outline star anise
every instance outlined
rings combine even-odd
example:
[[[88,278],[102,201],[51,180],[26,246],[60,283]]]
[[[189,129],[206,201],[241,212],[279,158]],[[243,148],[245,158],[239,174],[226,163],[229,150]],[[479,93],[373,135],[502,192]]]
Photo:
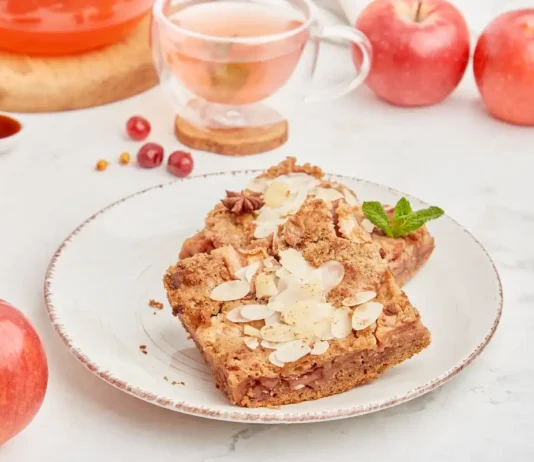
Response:
[[[243,191],[239,192],[226,191],[227,193],[227,197],[221,201],[226,208],[232,213],[239,214],[249,213],[259,209],[265,204],[260,193],[248,192]]]

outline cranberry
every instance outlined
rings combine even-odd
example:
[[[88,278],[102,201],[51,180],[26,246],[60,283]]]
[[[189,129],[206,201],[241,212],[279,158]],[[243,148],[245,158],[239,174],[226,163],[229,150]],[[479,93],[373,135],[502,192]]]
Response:
[[[193,168],[194,163],[190,153],[182,151],[175,151],[169,156],[168,161],[168,170],[174,175],[178,177],[184,177],[190,174]]]
[[[150,123],[144,118],[140,116],[133,116],[127,121],[126,128],[128,136],[133,140],[140,141],[146,139],[150,132],[151,128]]]
[[[140,166],[144,168],[153,168],[158,166],[162,163],[164,156],[164,152],[163,147],[158,144],[154,143],[145,143],[140,149],[137,155],[137,161]]]

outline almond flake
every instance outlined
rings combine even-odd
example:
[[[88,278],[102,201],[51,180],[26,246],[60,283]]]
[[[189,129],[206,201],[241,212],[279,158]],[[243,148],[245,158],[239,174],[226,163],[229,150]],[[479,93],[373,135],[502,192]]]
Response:
[[[288,342],[271,342],[266,340],[262,340],[261,342],[261,346],[267,349],[276,349],[280,348]]]
[[[294,215],[298,212],[306,200],[307,198],[307,190],[302,190],[295,193],[291,193],[289,197],[282,206],[277,209],[272,209],[277,211],[280,216]]]
[[[226,319],[230,321],[236,323],[248,322],[250,321],[242,316],[241,315],[241,310],[242,306],[239,306],[226,313]]]
[[[301,292],[309,299],[313,300],[322,301],[324,297],[324,293],[323,286],[322,282],[318,279],[314,280],[309,282],[310,283],[303,284],[301,288]]]
[[[307,325],[309,326],[301,327],[295,327],[294,331],[295,333],[296,338],[305,341],[309,344],[311,344],[315,341],[316,337],[315,332],[315,326],[313,325]]]
[[[324,200],[326,202],[331,202],[340,199],[344,198],[343,194],[336,190],[337,189],[320,187],[316,189],[316,191],[315,198]]]
[[[225,282],[217,286],[211,291],[210,298],[216,301],[229,301],[238,300],[243,298],[249,293],[250,289],[250,284],[246,281],[238,280],[234,280]]]
[[[260,333],[263,339],[273,342],[284,342],[291,341],[295,339],[295,334],[293,328],[290,326],[282,324],[274,324],[276,325],[265,326],[261,328]]]
[[[334,313],[332,317],[331,330],[334,337],[338,339],[342,339],[348,336],[352,329],[349,309],[345,308],[338,308]]]
[[[235,272],[234,276],[239,279],[241,280],[245,280],[249,282],[252,281],[252,280],[260,265],[260,262],[256,261],[247,266],[241,268],[237,271]]]
[[[346,298],[342,301],[342,305],[349,307],[359,305],[367,302],[373,300],[377,296],[376,292],[372,291],[363,291],[355,294],[355,296]]]
[[[263,193],[267,187],[270,181],[270,179],[266,178],[254,178],[247,183],[246,189],[247,189],[253,192]]]
[[[245,345],[249,348],[249,349],[254,350],[259,346],[259,341],[257,338],[249,337],[245,337],[244,340]]]
[[[308,281],[309,279],[313,279],[315,272],[315,268],[312,267],[302,255],[300,252],[292,248],[288,248],[279,252],[280,260],[281,265],[287,270],[291,273],[305,281]]]
[[[349,189],[345,187],[343,187],[343,193],[346,200],[348,204],[352,206],[356,206],[360,204],[360,202],[355,194]]]
[[[335,338],[332,332],[331,326],[332,324],[332,319],[327,318],[319,323],[313,325],[314,332],[316,337],[323,341],[327,340],[331,340]]]
[[[296,391],[302,389],[306,386],[303,384],[298,384],[291,389]]]
[[[255,284],[255,289],[257,298],[271,297],[277,294],[278,290],[275,281],[275,276],[271,273],[261,273],[256,277]]]
[[[355,308],[352,318],[352,328],[357,331],[362,330],[368,327],[374,323],[379,317],[383,310],[383,304],[376,302],[367,302]]]
[[[372,233],[374,231],[375,225],[368,219],[366,218],[362,220],[361,225],[368,233]]]
[[[319,268],[319,273],[321,277],[322,284],[323,290],[327,293],[339,285],[342,281],[344,277],[345,271],[344,265],[342,263],[335,261],[329,261],[322,264]]]
[[[311,175],[305,174],[307,173],[293,173],[285,175],[280,175],[276,180],[282,181],[287,184],[292,192],[303,191],[308,192],[316,187],[321,183],[318,179]]]
[[[328,349],[330,344],[326,341],[319,341],[314,344],[313,348],[310,353],[312,355],[321,355],[325,353]]]
[[[261,338],[260,332],[259,329],[257,329],[249,325],[245,325],[244,328],[244,334],[250,336],[250,337],[254,337]]]
[[[284,363],[285,362],[279,361],[275,354],[277,352],[275,351],[271,353],[268,358],[271,363],[276,366],[280,367],[284,367]]]
[[[311,349],[307,343],[302,340],[295,340],[288,343],[274,352],[277,359],[285,363],[288,362],[292,362],[296,361],[301,358],[310,353]]]
[[[287,307],[283,310],[281,319],[288,324],[300,327],[306,327],[318,322],[325,318],[329,313],[322,304],[312,300],[301,301]]]
[[[276,312],[282,312],[285,306],[283,303],[280,303],[271,299],[268,304],[267,307],[272,310]]]
[[[279,267],[276,272],[275,275],[280,278],[283,278],[291,275],[291,274],[288,270],[283,267]]]
[[[264,267],[267,268],[271,268],[278,264],[278,263],[274,257],[270,256],[263,260]]]
[[[264,201],[266,206],[272,208],[279,208],[288,198],[290,194],[290,190],[287,184],[281,181],[275,180],[268,186],[264,193]]]
[[[265,325],[268,326],[281,323],[280,322],[281,317],[281,313],[279,312],[274,312],[272,315],[267,318],[265,318]]]
[[[247,319],[250,321],[262,320],[271,316],[274,312],[265,305],[253,304],[248,305],[243,305],[241,308],[240,313],[242,317]]]

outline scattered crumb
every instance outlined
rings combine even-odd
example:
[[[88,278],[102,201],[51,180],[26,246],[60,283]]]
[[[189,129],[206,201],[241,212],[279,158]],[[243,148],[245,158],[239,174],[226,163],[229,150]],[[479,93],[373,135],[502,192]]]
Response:
[[[157,301],[153,299],[150,299],[149,304],[150,307],[160,310],[162,310],[164,307],[163,303]]]
[[[142,353],[146,355],[147,353],[147,351],[145,350],[141,350]]]
[[[153,314],[154,315],[156,315],[158,313],[154,311]]]
[[[166,381],[168,381],[169,380],[167,376],[165,376],[162,378]]]
[[[175,385],[181,385],[185,386],[185,383],[182,381],[178,382],[174,381],[170,384]]]
[[[140,345],[139,348],[142,353],[146,355],[147,353],[146,348],[148,347],[145,345]]]

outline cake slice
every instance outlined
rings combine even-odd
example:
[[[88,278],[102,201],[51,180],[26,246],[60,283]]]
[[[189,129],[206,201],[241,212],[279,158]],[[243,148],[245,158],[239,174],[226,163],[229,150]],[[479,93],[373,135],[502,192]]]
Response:
[[[272,407],[320,398],[349,390],[358,385],[373,380],[386,370],[420,352],[430,343],[430,333],[422,323],[418,312],[401,289],[381,254],[382,250],[355,217],[354,208],[344,198],[331,202],[306,196],[299,207],[267,237],[241,241],[241,233],[228,245],[213,246],[181,260],[166,272],[164,283],[172,309],[195,342],[213,373],[216,384],[234,404],[249,407]],[[250,226],[268,226],[269,220],[249,217],[238,228],[248,230]]]
[[[352,214],[370,233],[372,238],[382,249],[382,253],[398,283],[403,286],[421,268],[431,255],[434,249],[434,240],[425,225],[405,237],[393,238],[388,237],[365,218],[355,193],[344,185],[327,180],[321,169],[307,164],[302,166],[297,165],[294,158],[289,158],[250,182],[244,194],[265,193],[273,182],[309,182],[308,196],[321,198],[331,204],[342,199],[353,207]],[[248,247],[262,244],[255,241],[272,238],[272,233],[277,226],[265,227],[258,233],[254,210],[241,210],[237,213],[220,202],[209,212],[205,222],[205,228],[184,242],[180,254],[180,258],[186,258],[199,253],[209,252],[214,249],[229,245],[244,249]],[[392,207],[389,213],[394,213]]]

